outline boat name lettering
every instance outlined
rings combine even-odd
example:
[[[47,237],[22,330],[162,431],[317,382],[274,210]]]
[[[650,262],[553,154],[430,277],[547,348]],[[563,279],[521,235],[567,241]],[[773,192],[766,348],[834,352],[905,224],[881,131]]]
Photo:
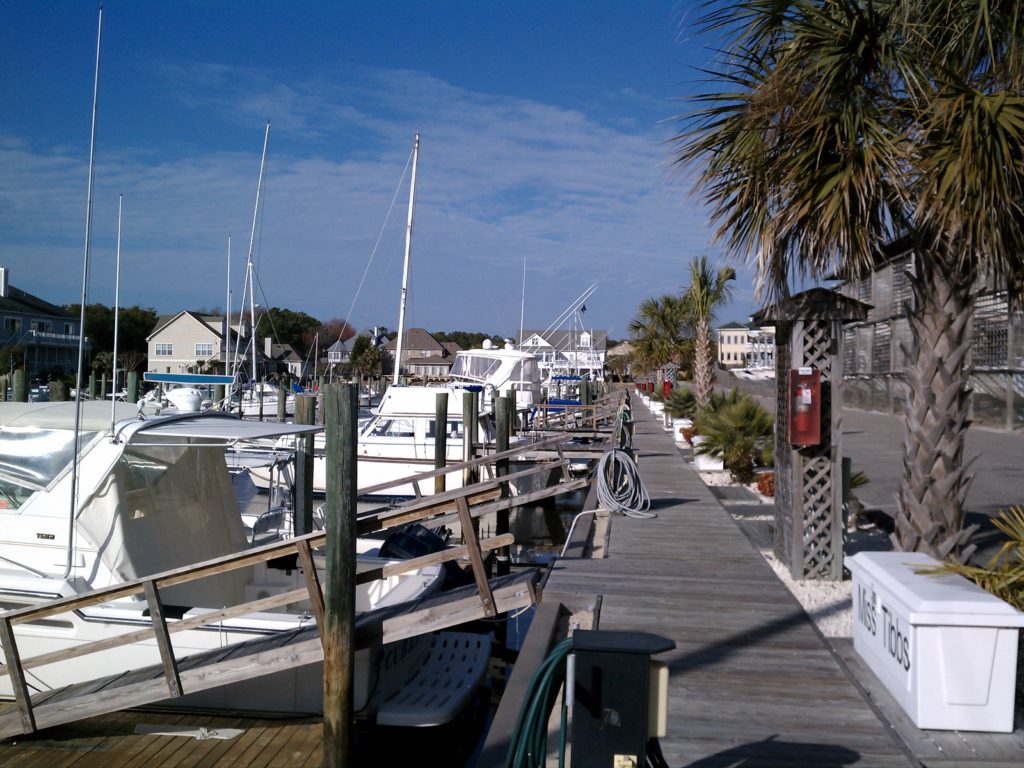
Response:
[[[864,584],[858,584],[857,605],[857,617],[861,624],[874,636],[877,634],[877,625],[875,609],[877,599],[873,586],[869,590]]]
[[[399,665],[406,656],[411,652],[418,642],[418,638],[414,637],[388,644],[385,653],[383,661],[383,666],[384,670],[389,670]]]
[[[56,536],[52,533],[47,533],[37,532],[36,535],[37,539],[46,540],[55,540]]]
[[[905,626],[901,623],[900,616],[883,604],[882,608],[883,618],[883,631],[882,640],[883,646],[894,660],[906,671],[910,672],[911,664],[909,642],[909,635]]]

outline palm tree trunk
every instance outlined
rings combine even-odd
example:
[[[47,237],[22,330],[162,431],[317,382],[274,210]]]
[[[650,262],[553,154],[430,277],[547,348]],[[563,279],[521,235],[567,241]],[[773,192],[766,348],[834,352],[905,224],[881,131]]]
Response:
[[[898,508],[893,542],[902,551],[923,551],[942,561],[950,555],[966,560],[975,547],[965,547],[975,527],[963,529],[966,495],[972,478],[963,462],[970,394],[966,361],[970,343],[968,333],[974,298],[969,275],[954,274],[942,263],[940,254],[925,253],[911,279],[917,310],[908,314],[913,346],[908,352],[912,362],[906,371],[907,406],[903,458],[904,473],[898,492]]]
[[[697,402],[698,410],[703,410],[710,401],[712,385],[710,331],[708,321],[701,321],[696,324],[695,333],[694,358],[694,392]]]

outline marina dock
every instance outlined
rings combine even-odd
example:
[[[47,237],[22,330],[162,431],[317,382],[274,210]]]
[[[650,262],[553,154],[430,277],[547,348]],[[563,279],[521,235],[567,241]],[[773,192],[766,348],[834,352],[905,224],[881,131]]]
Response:
[[[610,520],[602,558],[566,557],[555,562],[543,587],[543,601],[537,617],[559,605],[593,608],[595,629],[654,633],[674,641],[677,648],[657,657],[669,665],[668,729],[659,746],[671,768],[726,766],[890,766],[1019,765],[1022,736],[921,732],[898,713],[853,654],[848,642],[830,643],[821,634],[716,497],[693,470],[656,417],[637,403],[633,410],[636,461],[657,517],[643,520],[614,515]],[[206,765],[211,766],[298,766],[322,764],[322,728],[320,719],[234,717],[197,713],[134,710],[98,716],[0,743],[0,766]],[[504,765],[501,737],[491,731],[478,765]]]
[[[658,657],[670,666],[668,733],[660,745],[669,766],[906,766],[914,764],[848,676],[801,607],[683,457],[658,419],[638,403],[633,410],[638,467],[657,519],[612,518],[606,559],[567,559],[557,562],[545,586],[545,602],[561,601],[570,606],[592,602],[600,595],[598,629],[651,632],[675,641],[676,649]]]

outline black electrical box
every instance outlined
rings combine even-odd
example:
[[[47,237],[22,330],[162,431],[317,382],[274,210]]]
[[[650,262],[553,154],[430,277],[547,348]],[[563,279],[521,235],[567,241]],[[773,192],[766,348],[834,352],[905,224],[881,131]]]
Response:
[[[634,632],[576,630],[573,634],[573,652],[575,659],[571,765],[575,768],[587,768],[644,765],[649,731],[648,724],[650,692],[651,656],[675,648],[674,641],[653,634]]]

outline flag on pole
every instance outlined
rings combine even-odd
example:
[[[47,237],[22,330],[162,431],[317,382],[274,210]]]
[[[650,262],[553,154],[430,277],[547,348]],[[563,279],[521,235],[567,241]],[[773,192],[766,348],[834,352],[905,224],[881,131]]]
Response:
[[[580,308],[580,313],[582,313],[586,311],[586,307],[584,303]]]

